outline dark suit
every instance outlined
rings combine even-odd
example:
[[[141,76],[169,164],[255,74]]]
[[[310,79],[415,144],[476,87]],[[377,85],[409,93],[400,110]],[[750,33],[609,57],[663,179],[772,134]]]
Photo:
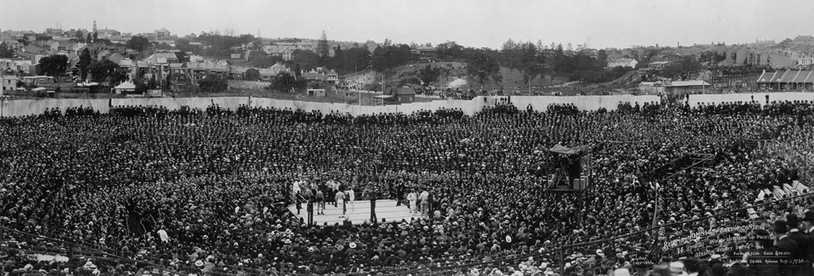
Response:
[[[774,244],[777,251],[783,252],[787,252],[793,254],[798,251],[799,246],[795,240],[789,238],[787,234],[783,234]],[[771,273],[777,275],[781,275],[796,276],[797,268],[787,265],[776,265],[777,273]],[[792,256],[787,256],[789,260],[793,258]]]
[[[808,252],[809,248],[808,244],[810,239],[810,236],[795,228],[789,231],[787,235],[789,239],[793,240],[797,245],[797,250],[792,253],[792,258],[797,259],[808,259]],[[805,264],[795,265],[791,265],[789,268],[794,276],[801,275],[799,276],[811,275],[811,267],[809,262]]]
[[[799,246],[804,248],[806,256],[805,257],[808,262],[808,269],[809,275],[814,275],[814,268],[812,268],[812,264],[814,264],[814,226],[804,233],[805,239],[804,243]]]
[[[775,247],[779,250],[778,251],[785,252],[794,253],[792,252],[797,252],[799,246],[798,245],[796,241],[790,238],[785,234],[784,233],[775,243]]]
[[[806,251],[808,248],[807,244],[808,236],[795,228],[790,230],[787,234],[787,237],[792,240],[797,244],[796,250],[792,251],[792,257],[797,258],[806,258]]]

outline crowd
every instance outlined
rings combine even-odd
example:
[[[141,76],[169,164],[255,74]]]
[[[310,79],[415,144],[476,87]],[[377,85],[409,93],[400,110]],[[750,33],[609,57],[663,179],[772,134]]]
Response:
[[[468,117],[458,110],[361,116],[243,107],[234,112],[213,106],[206,110],[123,107],[102,115],[84,108],[23,118],[0,118],[0,214],[4,271],[64,271],[115,275],[157,269],[187,273],[221,274],[368,273],[419,273],[430,270],[464,274],[593,275],[634,268],[636,259],[669,260],[668,269],[681,264],[689,272],[698,267],[697,259],[721,255],[738,260],[737,252],[653,250],[658,245],[721,225],[749,226],[790,211],[803,219],[808,202],[794,201],[794,205],[751,206],[758,190],[811,177],[814,106],[804,103],[779,103],[763,107],[736,104],[698,108],[650,106],[625,106],[616,111],[583,112],[571,106],[553,107],[545,112],[523,111],[504,104]],[[425,191],[431,196],[428,217],[408,221],[379,221],[362,224],[310,225],[290,213],[286,207],[298,201],[291,193],[292,183],[301,181],[323,186],[333,182],[357,190],[356,199],[387,198],[406,201],[411,191]],[[555,145],[592,146],[591,184],[584,193],[555,192],[546,185],[558,166],[548,149]],[[690,154],[714,156],[713,160],[667,175],[652,173]],[[68,256],[68,262],[32,259],[34,255],[44,257],[55,255]],[[591,240],[601,240],[562,251],[557,247]],[[748,209],[761,214],[750,221]],[[653,225],[662,226],[656,231],[643,231]]]

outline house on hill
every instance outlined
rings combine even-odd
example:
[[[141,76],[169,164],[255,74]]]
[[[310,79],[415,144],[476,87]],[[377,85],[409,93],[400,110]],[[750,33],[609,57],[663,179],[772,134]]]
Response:
[[[608,62],[607,67],[608,68],[614,68],[618,67],[629,68],[634,68],[638,65],[638,61],[634,59],[630,58],[620,58]]]

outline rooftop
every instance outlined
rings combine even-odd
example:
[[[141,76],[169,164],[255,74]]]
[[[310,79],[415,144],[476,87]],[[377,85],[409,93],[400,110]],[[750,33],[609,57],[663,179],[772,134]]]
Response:
[[[814,82],[814,71],[808,70],[787,70],[783,71],[767,72],[764,71],[758,79],[757,82],[760,83],[810,83]]]
[[[710,84],[705,81],[701,80],[687,80],[685,81],[672,81],[672,82],[665,85],[665,87],[678,87],[697,86],[710,86]]]

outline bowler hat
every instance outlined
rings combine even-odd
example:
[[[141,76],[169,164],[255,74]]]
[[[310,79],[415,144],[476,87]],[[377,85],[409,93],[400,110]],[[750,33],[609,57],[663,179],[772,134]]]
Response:
[[[786,221],[778,220],[774,222],[774,232],[780,234],[786,233],[788,229],[787,230],[787,226]]]

